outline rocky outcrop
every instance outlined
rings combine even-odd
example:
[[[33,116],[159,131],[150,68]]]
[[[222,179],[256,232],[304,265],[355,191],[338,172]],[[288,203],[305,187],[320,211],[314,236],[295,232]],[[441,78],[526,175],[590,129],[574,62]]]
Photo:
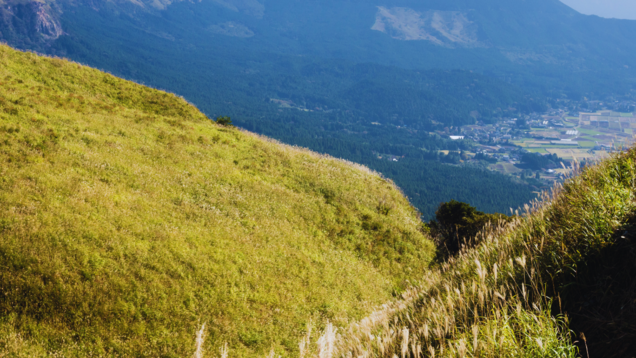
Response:
[[[0,4],[0,39],[9,43],[17,47],[30,48],[37,48],[63,35],[63,30],[59,20],[59,11],[55,5],[38,1],[8,1]]]
[[[265,8],[263,4],[257,0],[211,0],[215,3],[221,6],[237,12],[241,12],[254,17],[259,18],[263,18]]]
[[[33,17],[35,31],[46,39],[57,39],[63,34],[62,27],[56,14],[54,14],[50,6],[39,2],[34,1],[28,4],[29,9]]]
[[[418,12],[412,9],[400,7],[388,8],[379,5],[376,17],[376,22],[371,29],[386,33],[395,39],[407,41],[420,40],[429,41],[441,46],[452,47],[476,47],[483,46],[479,41],[477,33],[477,25],[468,19],[467,13],[448,11],[440,11],[432,10],[424,12]]]
[[[216,34],[233,37],[245,38],[254,37],[254,32],[244,25],[239,23],[232,22],[227,22],[211,26],[209,30]]]

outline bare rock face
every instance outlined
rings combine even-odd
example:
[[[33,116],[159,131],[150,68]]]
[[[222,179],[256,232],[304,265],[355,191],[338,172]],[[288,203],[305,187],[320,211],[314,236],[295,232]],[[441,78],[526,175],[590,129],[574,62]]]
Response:
[[[62,27],[56,14],[54,14],[50,6],[39,2],[34,1],[28,4],[28,5],[32,14],[33,14],[35,31],[43,36],[45,39],[54,40],[58,38],[63,34]]]
[[[59,20],[59,11],[55,7],[55,3],[47,3],[39,1],[5,1],[0,4],[0,39],[8,42],[17,47],[32,48],[36,48],[58,38],[63,35],[63,30]]]
[[[211,26],[209,30],[216,34],[233,37],[245,38],[254,37],[254,32],[244,25],[229,21],[231,22],[227,22]]]
[[[469,20],[466,13],[451,11],[440,11],[432,10],[424,12],[418,12],[412,9],[400,7],[388,8],[379,5],[375,23],[371,29],[385,33],[395,39],[406,41],[413,41],[418,40],[431,42],[437,45],[448,47],[480,47],[485,46],[478,40],[477,25]]]
[[[237,12],[241,12],[258,18],[262,18],[264,14],[265,7],[262,3],[256,0],[211,0],[215,3],[221,6]]]
[[[206,1],[210,1],[221,7],[237,12],[245,13],[245,14],[259,18],[263,17],[265,8],[261,1],[257,0],[112,0],[114,4],[123,5],[133,5],[139,8],[150,10],[164,10],[173,3],[184,1],[199,2]],[[99,8],[98,0],[81,0],[85,3],[91,3],[92,7]],[[62,1],[71,2],[68,0],[60,0]]]

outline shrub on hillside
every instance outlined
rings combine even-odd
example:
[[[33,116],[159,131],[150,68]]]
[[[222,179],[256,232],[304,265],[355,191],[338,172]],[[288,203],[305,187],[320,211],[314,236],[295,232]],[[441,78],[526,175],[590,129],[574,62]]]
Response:
[[[233,125],[232,121],[231,121],[230,117],[224,116],[220,116],[214,121],[218,124],[224,126],[232,127]]]
[[[496,224],[504,222],[509,222],[512,218],[502,214],[487,214],[477,210],[476,208],[466,203],[451,200],[450,202],[440,204],[434,220],[430,221],[429,225],[431,230],[431,234],[437,243],[441,256],[446,257],[458,253],[463,246],[476,244],[477,235],[487,224]]]

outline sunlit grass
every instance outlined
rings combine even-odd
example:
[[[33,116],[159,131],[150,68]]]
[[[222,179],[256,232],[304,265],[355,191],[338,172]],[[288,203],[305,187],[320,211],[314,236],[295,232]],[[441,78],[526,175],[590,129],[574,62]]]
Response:
[[[194,354],[196,332],[206,323],[201,352],[216,352],[225,342],[236,357],[274,352],[278,355],[297,355],[306,323],[312,318],[320,325],[328,320],[343,327],[417,281],[428,270],[434,247],[422,232],[417,212],[394,185],[365,168],[303,150],[282,145],[236,129],[217,126],[184,100],[61,59],[48,59],[0,46],[0,249],[0,351],[26,357],[56,354],[67,356],[108,355],[185,357]]]
[[[561,186],[557,185],[551,193],[544,193],[542,199],[525,208],[526,213],[507,227],[493,227],[483,231],[481,244],[474,248],[466,248],[459,255],[426,274],[423,283],[405,292],[401,299],[388,302],[379,310],[345,329],[338,339],[336,356],[393,357],[578,357],[578,352],[568,327],[567,317],[560,314],[561,301],[558,293],[576,275],[578,267],[607,247],[614,244],[616,234],[635,211],[634,190],[636,186],[636,150],[617,154],[594,166],[580,171]]]

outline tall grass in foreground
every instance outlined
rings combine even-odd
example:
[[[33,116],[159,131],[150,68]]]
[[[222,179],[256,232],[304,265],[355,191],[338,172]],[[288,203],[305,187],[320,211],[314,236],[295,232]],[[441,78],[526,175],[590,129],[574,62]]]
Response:
[[[621,154],[617,154],[595,166],[576,171],[576,175],[526,207],[524,215],[505,227],[489,227],[481,233],[481,244],[474,248],[464,248],[459,255],[427,274],[421,284],[405,292],[400,299],[387,303],[368,317],[350,326],[339,335],[329,325],[319,340],[316,355],[322,357],[578,357],[578,350],[573,344],[566,315],[560,314],[560,299],[558,293],[586,259],[612,243],[613,233],[620,228],[634,210],[635,164],[636,150]],[[325,349],[324,341],[333,342],[334,349]]]
[[[203,348],[205,336],[205,322],[197,333],[196,340],[196,349],[194,354],[194,358],[202,358],[203,356]]]

